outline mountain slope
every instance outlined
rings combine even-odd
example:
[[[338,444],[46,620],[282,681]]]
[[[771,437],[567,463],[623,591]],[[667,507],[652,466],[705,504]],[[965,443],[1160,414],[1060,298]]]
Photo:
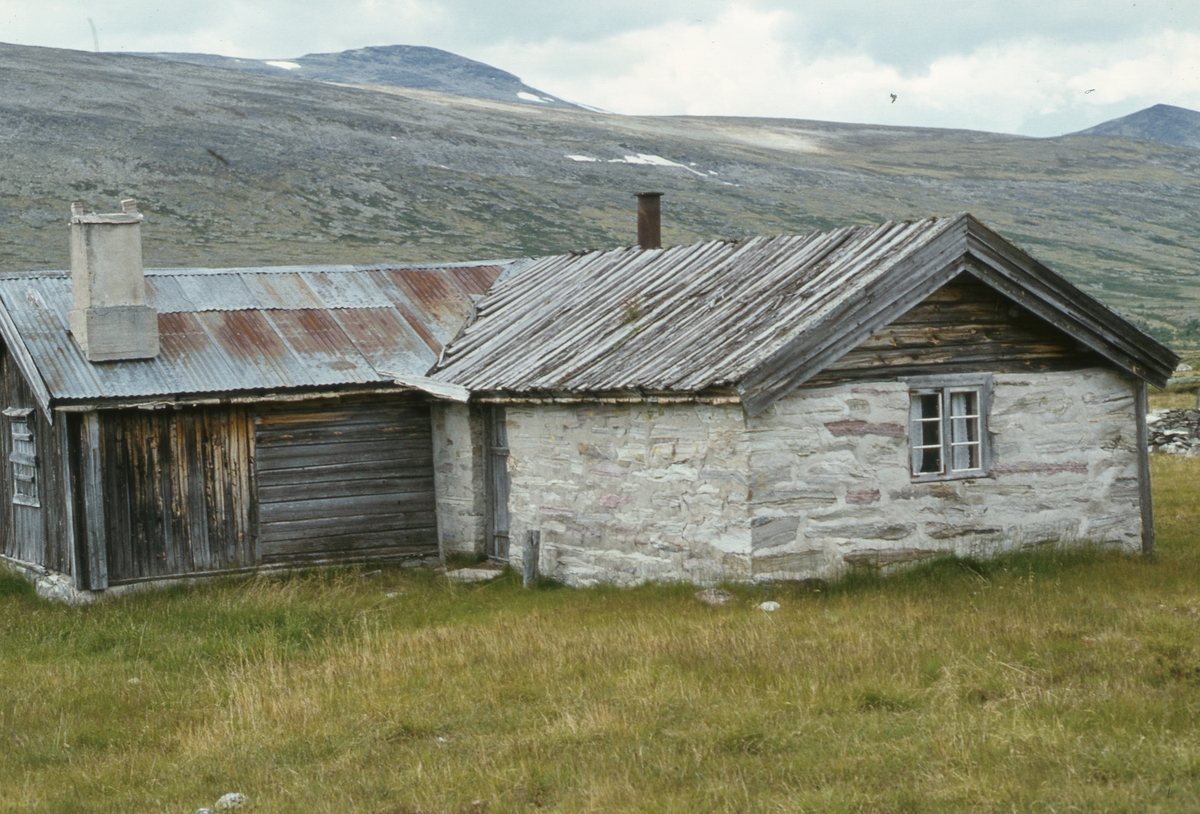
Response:
[[[1126,116],[1104,122],[1091,128],[1081,131],[1076,135],[1094,135],[1114,137],[1144,139],[1172,145],[1200,149],[1200,112],[1165,104],[1159,104]]]
[[[468,97],[552,107],[579,107],[524,84],[515,75],[440,49],[420,46],[392,45],[365,48],[335,53],[311,54],[287,60],[253,60],[206,54],[182,53],[146,53],[137,56],[250,72],[265,75],[353,85],[414,88]]]
[[[489,101],[415,90],[372,91],[123,55],[0,45],[0,269],[64,268],[68,263],[65,223],[71,199],[108,211],[123,197],[135,197],[148,218],[143,231],[147,266],[456,261],[532,255],[635,242],[635,191],[663,190],[664,240],[669,244],[969,211],[1089,291],[1172,340],[1190,341],[1187,327],[1200,311],[1200,152],[1151,142],[1092,136],[1042,140],[973,132],[759,119],[618,116]]]

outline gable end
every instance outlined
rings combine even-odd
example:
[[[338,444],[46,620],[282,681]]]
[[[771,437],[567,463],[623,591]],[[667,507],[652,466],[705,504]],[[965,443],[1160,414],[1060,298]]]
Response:
[[[1062,334],[1123,370],[1151,384],[1163,387],[1180,358],[1170,350],[966,213],[953,220],[930,241],[895,264],[841,306],[771,356],[736,384],[748,415],[754,416],[867,341],[873,334],[915,307],[963,272],[970,275],[1057,329]]]
[[[968,216],[967,245],[972,260],[965,265],[967,271],[1134,376],[1158,387],[1164,386],[1180,360],[1179,356],[1110,309],[973,218]]]

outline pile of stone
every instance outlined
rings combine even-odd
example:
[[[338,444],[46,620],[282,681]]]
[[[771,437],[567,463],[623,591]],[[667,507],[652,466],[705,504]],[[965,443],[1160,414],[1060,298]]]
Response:
[[[1147,415],[1149,451],[1184,455],[1189,457],[1200,456],[1200,411],[1192,409],[1154,410]]]

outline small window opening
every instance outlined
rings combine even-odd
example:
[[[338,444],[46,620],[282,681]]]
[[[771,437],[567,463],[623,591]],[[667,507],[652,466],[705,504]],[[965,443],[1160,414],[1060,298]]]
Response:
[[[36,507],[40,507],[37,478],[37,456],[34,432],[34,421],[32,408],[7,408],[2,412],[10,421],[10,427],[12,446],[9,458],[12,469],[13,491],[12,504]]]
[[[909,380],[911,390],[911,415],[910,446],[913,477],[923,479],[974,477],[985,474],[988,467],[986,440],[986,414],[990,391],[990,378],[974,376],[960,385],[953,381],[964,377],[937,378],[931,377]],[[942,383],[948,386],[929,386]]]

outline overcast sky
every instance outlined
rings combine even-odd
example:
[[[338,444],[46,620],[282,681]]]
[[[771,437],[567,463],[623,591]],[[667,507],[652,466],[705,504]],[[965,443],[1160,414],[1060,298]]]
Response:
[[[620,113],[764,116],[976,129],[1041,136],[1073,131],[1161,102],[1200,110],[1200,2],[1073,0],[748,0],[737,3],[664,0],[308,0],[203,0],[199,2],[154,2],[150,0],[0,0],[0,41],[86,50],[94,48],[89,16],[95,22],[102,51],[193,51],[269,59],[387,44],[431,45],[491,64],[550,94]]]

